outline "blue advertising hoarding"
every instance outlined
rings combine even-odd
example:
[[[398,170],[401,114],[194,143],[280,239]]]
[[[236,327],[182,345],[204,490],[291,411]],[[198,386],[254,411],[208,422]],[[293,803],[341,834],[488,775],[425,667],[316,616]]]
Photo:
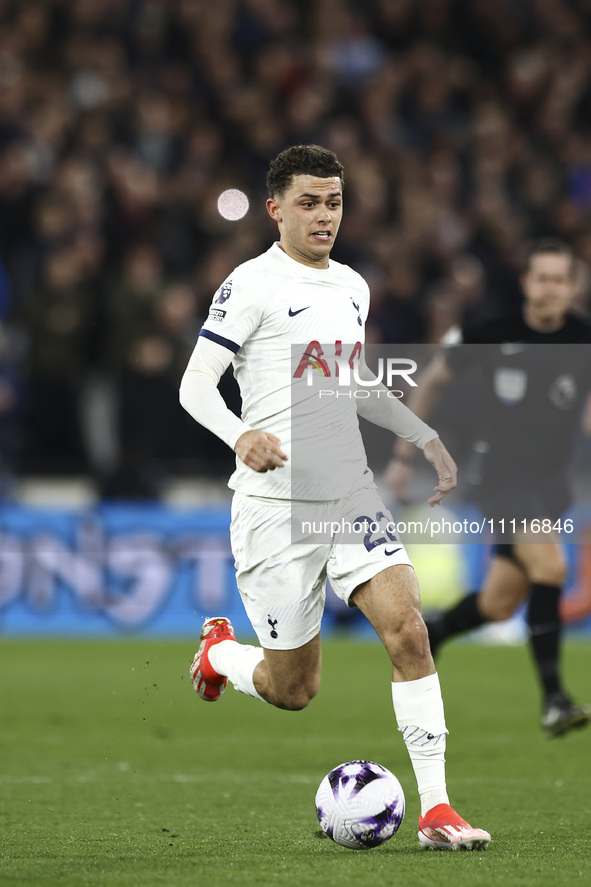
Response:
[[[252,635],[236,586],[229,536],[229,506],[186,509],[155,504],[143,505],[103,504],[86,509],[46,509],[12,505],[0,508],[0,634],[7,636],[45,635],[52,636],[105,636],[135,634],[198,636],[204,616],[223,614],[231,618],[238,634]],[[422,584],[425,609],[447,605],[452,597],[479,586],[487,558],[486,546],[418,546],[409,550]],[[570,573],[562,610],[566,621],[580,629],[591,631],[591,515],[580,524],[587,527],[588,543],[567,545]],[[368,628],[329,591],[324,629],[344,625],[366,633]],[[439,597],[430,597],[437,582],[444,588]]]
[[[86,510],[75,510],[4,507],[0,513],[0,630],[4,634],[107,635],[140,631],[157,634],[198,634],[203,616],[222,611],[235,621],[238,630],[247,623],[236,588],[229,539],[229,509],[183,510],[154,505],[102,505]]]

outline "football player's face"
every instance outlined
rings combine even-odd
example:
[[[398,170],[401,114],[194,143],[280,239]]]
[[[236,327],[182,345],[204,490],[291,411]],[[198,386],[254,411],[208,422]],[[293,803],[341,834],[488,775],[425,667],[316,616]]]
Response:
[[[311,267],[324,268],[328,267],[329,255],[334,243],[342,218],[342,184],[339,177],[322,178],[310,175],[296,175],[283,195],[267,200],[267,209],[269,214],[278,224],[280,235],[280,245],[291,258]]]
[[[522,277],[522,285],[526,301],[527,308],[543,321],[560,320],[568,310],[572,302],[575,291],[575,281],[572,274],[572,263],[569,256],[556,253],[541,253],[532,257],[527,273]]]

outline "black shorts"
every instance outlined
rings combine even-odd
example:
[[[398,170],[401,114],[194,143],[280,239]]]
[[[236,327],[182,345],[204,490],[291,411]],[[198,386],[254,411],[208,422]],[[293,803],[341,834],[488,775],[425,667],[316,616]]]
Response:
[[[530,521],[534,519],[546,519],[557,520],[564,515],[571,503],[571,497],[567,479],[562,475],[544,478],[523,473],[519,476],[512,472],[502,476],[487,476],[480,485],[470,487],[473,497],[487,518],[492,518],[497,525],[502,519],[506,528],[519,525],[523,521]]]
[[[516,558],[513,544],[505,543],[495,543],[492,548],[492,554],[496,557],[504,557],[514,562],[519,566],[521,566]]]

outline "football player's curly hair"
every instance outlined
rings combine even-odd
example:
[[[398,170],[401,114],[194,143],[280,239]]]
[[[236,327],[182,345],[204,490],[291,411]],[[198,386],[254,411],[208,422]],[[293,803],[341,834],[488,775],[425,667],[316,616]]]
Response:
[[[273,198],[282,196],[290,186],[294,175],[310,175],[321,178],[339,177],[344,188],[344,168],[333,151],[317,145],[296,145],[284,150],[271,162],[266,181],[269,196]]]

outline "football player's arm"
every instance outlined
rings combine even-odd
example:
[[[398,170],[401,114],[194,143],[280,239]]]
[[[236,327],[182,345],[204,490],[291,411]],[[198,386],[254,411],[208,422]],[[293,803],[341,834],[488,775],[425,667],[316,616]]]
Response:
[[[409,410],[422,420],[427,421],[439,399],[442,389],[452,381],[454,376],[445,357],[445,353],[441,351],[436,354],[419,377],[417,387],[413,389],[407,400]],[[393,458],[402,461],[411,461],[414,455],[414,448],[409,440],[399,437],[394,444]]]
[[[457,484],[457,466],[435,431],[422,420],[429,415],[440,387],[454,378],[442,355],[437,355],[421,376],[421,384],[413,391],[408,407],[398,399],[387,396],[385,386],[372,386],[373,391],[379,388],[384,391],[384,395],[357,400],[360,415],[377,425],[387,428],[396,434],[395,454],[387,471],[387,478],[400,498],[404,498],[409,471],[409,462],[416,446],[423,450],[425,458],[436,470],[438,477],[435,495],[428,500],[430,505],[438,504]],[[390,477],[392,462],[401,460],[407,476],[398,483]],[[376,378],[364,362],[360,368],[360,378],[372,380]],[[402,450],[399,456],[398,447]],[[427,382],[423,389],[423,381]]]
[[[252,429],[228,408],[218,388],[221,377],[230,364],[234,353],[223,346],[200,335],[180,384],[180,402],[193,418],[224,441],[247,466],[260,473],[284,466],[287,456],[281,449],[279,439],[268,432]]]

